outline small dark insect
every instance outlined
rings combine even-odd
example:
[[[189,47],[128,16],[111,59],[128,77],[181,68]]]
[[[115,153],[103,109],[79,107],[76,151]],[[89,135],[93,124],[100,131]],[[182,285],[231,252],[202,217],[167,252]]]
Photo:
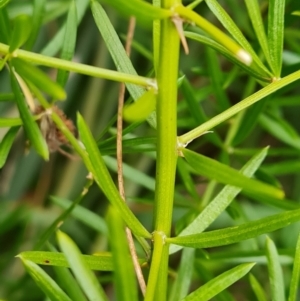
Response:
[[[69,142],[61,131],[57,127],[51,118],[51,112],[54,112],[61,118],[65,125],[75,137],[78,137],[77,129],[71,120],[67,118],[63,111],[56,106],[52,106],[50,110],[46,110],[41,106],[37,106],[34,111],[35,114],[39,114],[40,118],[37,121],[42,134],[46,141],[48,148],[50,152],[54,152],[58,151],[62,154],[70,158],[75,159],[71,155],[62,149],[61,150],[61,146],[65,145],[66,146],[70,146]]]

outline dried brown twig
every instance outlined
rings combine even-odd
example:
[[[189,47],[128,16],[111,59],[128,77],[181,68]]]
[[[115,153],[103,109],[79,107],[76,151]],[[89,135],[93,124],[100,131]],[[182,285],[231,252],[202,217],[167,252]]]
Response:
[[[122,138],[123,120],[122,116],[124,100],[125,90],[125,84],[121,83],[120,87],[118,101],[118,107],[117,130],[117,155],[118,177],[118,184],[119,192],[123,200],[125,201],[125,194],[123,176],[122,153]],[[131,230],[126,226],[126,234],[128,243],[136,274],[139,284],[141,290],[144,296],[145,295],[146,289],[146,285],[138,259]],[[128,56],[130,56],[131,47],[135,26],[135,18],[131,16],[129,23],[128,31],[127,33],[126,44],[125,49]]]

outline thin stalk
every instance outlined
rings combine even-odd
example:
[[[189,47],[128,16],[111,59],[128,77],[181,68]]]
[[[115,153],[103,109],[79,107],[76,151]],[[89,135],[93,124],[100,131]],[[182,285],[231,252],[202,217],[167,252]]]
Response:
[[[157,115],[157,151],[156,174],[155,207],[154,205],[154,230],[153,241],[154,245],[152,261],[145,300],[158,300],[162,301],[166,300],[167,289],[168,259],[167,245],[161,245],[161,236],[170,236],[171,227],[175,177],[177,158],[177,151],[176,147],[177,135],[177,87],[179,52],[179,45],[180,41],[178,33],[171,19],[161,21],[160,41],[159,62],[157,70],[157,80],[158,86],[157,105],[156,109]],[[162,1],[162,8],[170,8],[175,5],[180,4],[178,0],[166,0]],[[155,235],[158,233],[162,235]]]
[[[125,84],[121,83],[119,92],[118,103],[117,129],[117,147],[116,145],[117,153],[117,158],[118,180],[118,186],[120,195],[122,199],[126,202],[125,195],[124,183],[123,174],[123,159],[122,142],[123,134],[122,136],[123,126],[123,110],[125,91]],[[131,230],[126,226],[126,235],[129,247],[130,252],[138,281],[143,295],[145,295],[146,290],[146,286],[142,271],[138,259]],[[135,18],[131,17],[129,22],[128,33],[126,39],[126,44],[125,49],[128,56],[130,56],[131,47],[135,26]]]
[[[83,64],[74,62],[51,57],[27,51],[19,49],[13,52],[12,55],[13,57],[17,57],[31,63],[74,72],[90,76],[96,77],[103,78],[120,82],[130,83],[146,87],[152,87],[156,88],[156,84],[153,79],[135,75],[123,73],[116,71],[105,69]],[[9,53],[9,46],[4,44],[0,43],[0,53],[5,54],[5,55]]]
[[[253,94],[216,116],[212,118],[198,127],[194,129],[179,137],[178,136],[178,141],[179,145],[184,146],[213,128],[226,120],[257,102],[267,96],[299,79],[300,77],[300,71],[297,71],[277,81],[272,83]]]

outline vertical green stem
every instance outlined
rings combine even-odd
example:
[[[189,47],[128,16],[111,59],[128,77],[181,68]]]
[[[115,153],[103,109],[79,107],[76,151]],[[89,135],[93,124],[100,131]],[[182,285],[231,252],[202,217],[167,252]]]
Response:
[[[171,228],[175,176],[177,157],[177,150],[176,146],[177,140],[177,85],[179,54],[179,36],[171,19],[161,21],[160,39],[159,48],[159,63],[157,66],[157,77],[158,89],[157,106],[156,110],[157,114],[157,153],[156,176],[155,204],[154,215],[154,233],[153,238],[154,244],[154,248],[148,284],[145,301],[158,300],[162,301],[166,300],[167,290],[168,260],[168,245],[161,243],[161,235],[169,236]],[[163,0],[161,3],[163,8],[169,8],[181,2],[177,0]]]

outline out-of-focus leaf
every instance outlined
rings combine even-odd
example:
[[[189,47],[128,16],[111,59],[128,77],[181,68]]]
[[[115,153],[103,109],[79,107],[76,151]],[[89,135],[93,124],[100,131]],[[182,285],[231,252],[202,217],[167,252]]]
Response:
[[[264,234],[268,233],[287,226],[292,223],[298,222],[300,217],[300,209],[297,209],[274,215],[255,221],[248,222],[238,226],[196,234],[178,237],[167,238],[166,240],[168,243],[175,244],[188,247],[201,248],[208,248],[218,246],[226,245],[249,239]]]
[[[234,186],[240,187],[246,191],[260,195],[265,195],[280,198],[284,198],[284,193],[282,190],[255,180],[254,179],[250,179],[244,176],[236,170],[228,166],[217,161],[202,155],[196,153],[187,149],[183,149],[182,152],[185,158],[189,164],[197,173],[210,179],[213,179],[222,183],[227,184]]]
[[[98,280],[86,263],[83,259],[81,254],[78,248],[74,242],[67,235],[60,231],[57,232],[57,237],[59,245],[65,255],[68,262],[74,274],[82,289],[90,300],[104,301],[108,300]]]
[[[11,81],[12,89],[15,95],[16,102],[19,110],[20,116],[23,122],[24,128],[28,138],[36,150],[38,154],[40,154],[45,160],[49,160],[49,153],[47,144],[42,134],[29,109],[22,94],[13,70],[11,72]]]
[[[0,10],[0,42],[2,42],[6,44],[8,44],[11,34],[11,30],[10,25],[9,27],[10,22],[8,14],[6,7],[2,6]]]
[[[13,127],[18,126],[23,124],[22,119],[20,118],[0,118],[0,127]]]
[[[114,269],[115,273],[114,274],[116,293],[117,300],[128,301],[137,301],[138,299],[137,289],[136,282],[136,278],[135,274],[132,260],[129,260],[130,254],[128,246],[128,242],[126,239],[125,227],[121,218],[118,211],[114,208],[110,206],[107,217],[109,229],[109,238],[110,244],[112,251],[112,257]]]
[[[63,44],[65,32],[65,24],[60,27],[60,28],[56,34],[49,42],[41,51],[41,54],[49,56],[55,56]],[[80,23],[83,17],[84,16],[90,2],[89,0],[74,0],[76,1],[77,13],[77,25]],[[59,6],[62,6],[62,2],[59,2]]]
[[[149,89],[151,90],[146,91],[136,102],[125,107],[124,106],[123,115],[124,119],[129,122],[137,122],[146,120],[149,115],[156,109],[156,97],[155,92],[153,89]]]
[[[259,282],[254,276],[255,275],[250,274],[249,277],[250,283],[253,290],[255,294],[258,301],[267,301],[264,290]]]
[[[45,14],[45,10],[46,0],[34,0],[33,10],[32,21],[32,27],[29,38],[25,44],[25,48],[27,49],[31,49],[34,44],[35,43],[43,21],[43,18]]]
[[[183,299],[187,294],[189,290],[192,278],[193,272],[194,261],[195,253],[195,249],[189,248],[185,248],[182,253],[179,269],[169,297],[169,301],[179,301]]]
[[[249,135],[257,124],[257,121],[266,104],[267,98],[260,101],[249,108],[245,113],[244,117],[234,138],[232,143],[233,145],[237,145],[244,141]]]
[[[0,143],[0,169],[3,167],[5,163],[10,150],[15,138],[17,133],[19,129],[19,127],[12,127],[6,134]]]
[[[288,301],[295,301],[297,300],[297,296],[300,274],[300,235],[298,235],[298,239],[297,241],[294,259],[292,276],[289,287],[289,296]]]
[[[265,114],[261,114],[259,117],[259,122],[262,127],[271,134],[278,139],[283,142],[299,150],[300,148],[300,137],[296,131],[287,121],[282,118],[279,118],[274,116],[270,117]]]
[[[62,47],[60,58],[66,60],[71,60],[74,54],[75,50],[76,43],[77,29],[77,12],[76,7],[75,0],[72,0],[68,14],[67,18],[65,31],[64,40]],[[57,81],[63,88],[68,78],[69,72],[65,70],[59,69],[57,75]]]
[[[206,49],[207,65],[208,73],[216,100],[218,105],[220,109],[220,111],[224,111],[230,107],[230,103],[226,94],[226,93],[223,88],[223,75],[220,69],[220,66],[217,57],[216,53],[213,49],[209,48]]]
[[[15,69],[20,76],[26,81],[30,82],[40,90],[45,92],[55,99],[60,100],[64,100],[66,97],[66,93],[62,87],[58,83],[54,82],[43,72],[38,68],[34,66],[29,63],[17,58],[12,59],[12,63]]]
[[[129,1],[125,0],[118,0],[110,1],[106,0],[107,3],[113,6],[124,14],[128,15],[129,16],[134,15],[137,19],[144,23],[146,22],[150,22],[156,19],[163,19],[168,18],[172,16],[172,14],[171,10],[164,9],[151,5],[151,4],[141,0],[133,0]],[[92,0],[93,3],[96,0]]]
[[[7,5],[10,0],[1,0],[0,3],[0,9],[1,9],[5,6]]]
[[[25,251],[20,254],[24,259],[29,260],[37,264],[44,265],[63,267],[70,267],[65,254],[57,252],[39,251]],[[98,255],[81,255],[81,256],[89,268],[93,270],[106,271],[112,271],[113,269],[112,257],[110,253],[98,253]]]
[[[300,169],[300,159],[298,158],[293,159],[295,160],[284,160],[284,161],[271,164],[268,164],[263,167],[263,170],[270,174],[278,176],[278,175],[282,175],[295,173],[299,173]]]
[[[75,205],[77,206],[72,210],[71,215],[90,227],[101,233],[107,234],[107,227],[105,222],[104,219],[97,214],[79,205]],[[72,202],[66,199],[60,198],[55,196],[51,196],[50,198],[54,203],[63,208],[66,209],[70,208],[72,204]]]
[[[123,163],[123,172],[124,178],[126,178],[152,191],[156,190],[155,189],[155,179],[152,177],[129,165],[130,164]],[[117,172],[117,161],[115,158],[106,156],[103,159],[106,164],[111,171]]]
[[[21,254],[19,256],[23,263],[27,271],[37,284],[50,300],[55,301],[72,301],[66,294],[49,275],[37,265],[34,263],[30,261],[23,258]]]
[[[274,243],[271,239],[267,237],[266,244],[268,262],[269,280],[270,278],[271,292],[272,300],[275,301],[284,301],[285,299],[285,292],[283,276],[283,272],[280,263],[277,250]]]
[[[29,37],[31,30],[32,25],[30,17],[27,15],[21,15],[17,17],[16,17],[14,21],[14,26],[11,34],[9,52],[11,53],[22,46],[27,40]]]
[[[251,270],[255,263],[248,263],[246,264],[242,264],[225,272],[211,280],[186,297],[181,301],[196,301],[198,300],[205,301],[209,300],[218,294],[237,281],[244,276]]]

